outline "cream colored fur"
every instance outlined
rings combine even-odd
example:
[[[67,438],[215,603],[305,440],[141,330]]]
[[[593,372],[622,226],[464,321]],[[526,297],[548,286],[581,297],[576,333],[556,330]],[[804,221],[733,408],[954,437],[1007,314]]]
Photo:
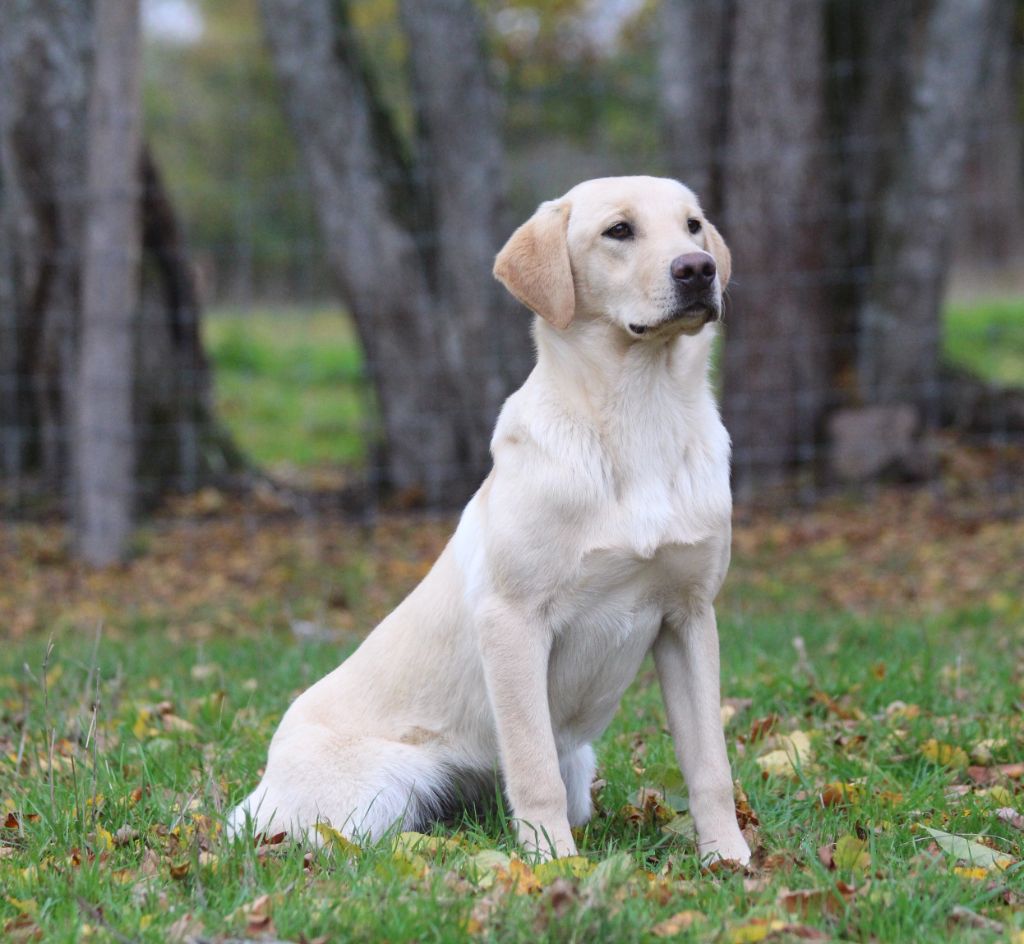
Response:
[[[673,180],[634,176],[587,181],[542,208],[511,237],[496,260],[495,274],[536,312],[537,365],[522,387],[505,402],[492,440],[494,469],[465,509],[452,540],[423,581],[347,660],[294,701],[273,737],[263,780],[230,815],[230,828],[310,836],[318,819],[350,835],[377,837],[392,827],[423,828],[453,804],[479,796],[498,772],[524,847],[543,856],[576,852],[570,828],[589,819],[595,762],[592,744],[605,730],[646,654],[653,651],[678,760],[685,776],[702,854],[747,862],[750,852],[736,824],[732,783],[720,717],[718,642],[713,602],[725,575],[730,551],[729,441],[711,392],[707,370],[715,325],[705,325],[706,314],[681,312],[669,264],[682,253],[709,252],[719,268],[712,292],[717,307],[729,272],[729,252],[688,189]],[[625,220],[634,230],[630,240],[609,238],[609,227]]]

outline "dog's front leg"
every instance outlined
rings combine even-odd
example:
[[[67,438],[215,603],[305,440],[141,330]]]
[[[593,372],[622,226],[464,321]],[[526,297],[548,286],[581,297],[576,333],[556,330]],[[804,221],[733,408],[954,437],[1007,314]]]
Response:
[[[515,818],[519,840],[526,849],[544,858],[577,854],[568,820],[566,788],[561,776],[548,699],[548,667],[551,645],[551,637],[513,607],[503,603],[491,603],[485,607],[480,620],[480,646],[488,691],[495,718],[506,791]]]
[[[677,758],[688,786],[691,811],[697,831],[701,856],[749,862],[750,850],[740,831],[736,820],[732,781],[720,713],[719,648],[717,626],[713,608],[709,604],[694,612],[678,613],[666,619],[654,647],[655,660]]]

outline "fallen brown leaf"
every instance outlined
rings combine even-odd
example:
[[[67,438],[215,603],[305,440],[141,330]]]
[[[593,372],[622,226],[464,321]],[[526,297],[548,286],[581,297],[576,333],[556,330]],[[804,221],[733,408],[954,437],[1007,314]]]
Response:
[[[986,917],[962,905],[954,905],[950,912],[949,919],[950,924],[973,929],[990,931],[996,933],[1002,933],[1005,927],[1002,923]]]
[[[1007,807],[996,809],[996,817],[1018,830],[1024,832],[1024,815],[1013,808]]]
[[[689,929],[696,923],[707,919],[702,912],[694,910],[683,910],[660,922],[651,928],[651,933],[660,938],[674,937]]]

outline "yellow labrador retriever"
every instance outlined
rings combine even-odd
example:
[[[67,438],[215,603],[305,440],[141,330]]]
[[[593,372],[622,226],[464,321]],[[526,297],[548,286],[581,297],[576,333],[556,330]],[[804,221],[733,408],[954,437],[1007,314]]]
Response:
[[[451,541],[425,579],[346,661],[294,701],[273,737],[263,781],[230,815],[231,830],[280,831],[315,840],[314,825],[323,820],[350,835],[376,837],[391,828],[418,829],[489,788],[499,770],[523,846],[541,856],[574,854],[573,827],[589,820],[595,760],[592,744],[604,731],[647,652],[653,652],[702,854],[747,862],[750,854],[735,818],[732,781],[720,719],[718,640],[713,602],[726,573],[730,552],[729,442],[708,383],[709,354],[730,268],[730,253],[691,191],[676,181],[645,176],[588,180],[541,208],[513,234],[496,259],[494,272],[512,294],[536,313],[537,366],[501,411],[492,442],[494,469],[465,509]]]

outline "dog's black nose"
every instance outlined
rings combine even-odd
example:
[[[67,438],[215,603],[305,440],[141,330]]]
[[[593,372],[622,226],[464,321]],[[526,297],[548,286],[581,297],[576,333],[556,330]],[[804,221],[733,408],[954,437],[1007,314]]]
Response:
[[[671,261],[670,268],[671,275],[681,288],[695,290],[704,290],[710,287],[716,275],[716,265],[714,260],[709,254],[702,252],[682,254]]]

